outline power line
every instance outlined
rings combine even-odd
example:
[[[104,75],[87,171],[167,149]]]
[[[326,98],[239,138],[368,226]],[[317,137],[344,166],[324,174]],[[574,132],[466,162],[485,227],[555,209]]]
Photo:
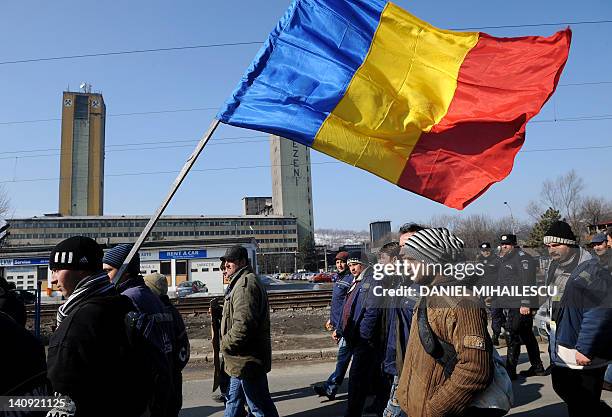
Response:
[[[110,56],[148,53],[200,49],[247,45],[260,44],[263,42],[235,42],[212,44],[179,46],[175,47],[159,48],[141,49],[120,51],[116,51],[93,53],[88,53],[72,55],[50,57],[46,57],[23,59],[8,61],[0,61],[0,65],[5,65],[29,63],[50,61],[54,61],[75,59]]]
[[[144,115],[148,115],[190,112],[202,111],[219,110],[220,106],[217,107],[200,107],[196,108],[174,109],[155,110],[151,111],[117,113],[107,114],[106,117],[126,117]],[[0,125],[24,124],[46,122],[61,121],[61,118],[48,118],[12,121],[4,121],[0,122]],[[612,81],[596,81],[592,82],[585,82],[573,83],[559,84],[558,87],[575,86],[598,85],[608,85],[612,84]],[[583,120],[580,116],[579,118],[574,118],[571,120]],[[566,120],[559,119],[555,121],[568,121]],[[611,115],[603,115],[607,117]],[[535,123],[539,121],[531,121]]]
[[[187,50],[191,50],[253,45],[261,45],[263,41],[249,41],[247,42],[233,42],[197,45],[186,45],[173,47],[157,48],[140,49],[91,53],[48,57],[28,58],[14,60],[0,61],[0,65],[9,65],[42,62],[66,60],[100,57],[125,55],[136,54],[164,52]],[[472,27],[456,28],[452,29],[458,31],[471,30],[494,29],[557,26],[571,26],[601,24],[607,24],[612,23],[612,20],[597,20],[595,21],[583,21],[527,24]]]
[[[607,24],[612,23],[612,20],[599,20],[595,21],[586,21],[568,22],[546,23],[527,24],[517,25],[504,25],[494,26],[474,27],[458,28],[452,30],[460,31],[470,30],[493,29],[518,28],[529,27],[559,26],[570,26],[600,24]]]
[[[558,87],[575,86],[595,85],[612,84],[612,81],[598,81],[594,82],[588,82],[568,83],[562,83],[558,84]]]
[[[111,114],[107,114],[106,117],[117,117],[128,116],[147,115],[169,113],[193,112],[198,111],[202,111],[217,110],[221,107],[203,107],[199,108],[173,109],[152,111],[140,112],[118,113]],[[23,124],[44,122],[57,121],[61,121],[61,118],[46,118],[44,119],[38,119],[15,121],[10,121],[0,122],[0,125]]]
[[[592,146],[571,147],[563,148],[552,148],[530,149],[521,150],[520,153],[542,152],[567,151],[601,149],[611,149],[612,145],[596,145]],[[236,171],[246,169],[250,169],[271,168],[277,166],[295,166],[292,162],[291,164],[273,165],[258,165],[244,166],[224,167],[197,169],[193,169],[190,171],[199,172],[224,171]],[[170,170],[166,171],[144,171],[128,173],[123,173],[105,174],[105,177],[140,176],[166,174],[177,174],[179,170]],[[0,181],[0,184],[5,183],[38,182],[47,181],[57,181],[63,179],[60,177],[50,177],[46,178],[19,179]],[[336,161],[327,161],[323,162],[311,162],[310,165],[344,164],[344,162]],[[305,166],[309,164],[298,164],[298,166]]]
[[[117,149],[105,150],[106,153],[148,150],[168,149],[188,147],[196,143],[198,139],[178,140],[142,142],[136,142],[123,144],[107,145],[107,147],[132,147],[127,149]],[[529,123],[545,123],[568,122],[612,120],[612,114],[604,114],[602,115],[581,116],[552,119],[533,120]],[[45,157],[61,156],[62,152],[56,153],[37,155],[11,156],[0,157],[0,160],[12,159],[16,158],[23,159]],[[49,148],[45,149],[16,151],[6,151],[0,152],[0,155],[5,154],[7,155],[12,154],[61,151],[59,148]],[[210,145],[229,145],[255,143],[264,143],[268,140],[254,140],[250,141],[235,141],[223,143],[218,143],[214,142]],[[253,135],[247,136],[216,138],[213,140],[250,139],[248,138],[268,137],[268,135]],[[149,147],[140,145],[162,145],[165,144],[173,144],[168,146],[157,146]],[[177,145],[177,143],[187,143],[183,145]]]
[[[105,150],[106,153],[119,152],[125,152],[147,150],[170,149],[188,147],[196,143],[199,139],[189,139],[185,140],[177,139],[176,140],[141,142],[121,144],[107,145],[107,147],[131,147],[127,149],[117,149]],[[63,153],[55,153],[36,155],[16,155],[14,154],[44,152],[56,152],[61,150],[58,148],[48,148],[44,149],[13,151],[6,151],[0,152],[0,155],[15,155],[0,157],[0,160],[15,159],[24,159],[46,157],[61,156]],[[530,123],[546,123],[569,122],[612,120],[612,114],[581,116],[551,119],[535,120],[530,121]],[[245,136],[218,138],[214,138],[214,142],[210,145],[229,145],[255,143],[266,143],[267,140],[230,141],[223,143],[216,143],[216,141],[221,140],[225,141],[235,139],[244,139],[268,137],[268,135],[252,135]],[[150,147],[141,145],[163,145],[166,144],[173,144],[168,146],[156,146]],[[183,145],[177,145],[177,143],[187,143]]]
[[[194,144],[198,142],[199,138],[185,139],[175,138],[177,139],[168,139],[146,142],[131,142],[120,144],[107,144],[105,148],[114,147],[121,147],[145,145],[176,143],[192,143]],[[263,134],[259,135],[238,136],[224,137],[214,137],[212,141],[226,141],[240,139],[244,139],[268,137],[270,135]],[[4,151],[0,152],[0,155],[4,154],[27,153],[59,151],[62,149],[58,148],[44,148],[42,149],[36,149],[16,151]],[[234,143],[233,141],[228,143]]]
[[[180,145],[157,146],[151,147],[143,147],[123,149],[119,149],[105,150],[105,154],[107,153],[122,152],[141,151],[146,150],[162,150],[182,148],[192,148],[197,142],[197,140],[188,144]],[[54,153],[50,154],[33,155],[19,156],[14,156],[0,157],[0,160],[15,159],[26,159],[44,157],[51,157],[62,156],[62,153]],[[254,140],[250,141],[238,141],[222,143],[211,143],[207,146],[226,145],[246,144],[255,143],[268,143],[268,140]]]

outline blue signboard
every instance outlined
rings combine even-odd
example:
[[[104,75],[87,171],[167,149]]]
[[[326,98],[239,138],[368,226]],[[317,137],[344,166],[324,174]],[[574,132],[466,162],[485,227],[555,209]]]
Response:
[[[19,258],[15,259],[0,259],[0,266],[13,266],[34,265],[48,265],[50,259],[46,258]]]
[[[14,259],[13,265],[17,266],[18,265],[48,265],[49,263],[49,259],[47,258],[29,258],[27,259]]]
[[[159,251],[159,260],[180,259],[186,259],[203,258],[207,258],[207,250],[181,250],[177,251]]]

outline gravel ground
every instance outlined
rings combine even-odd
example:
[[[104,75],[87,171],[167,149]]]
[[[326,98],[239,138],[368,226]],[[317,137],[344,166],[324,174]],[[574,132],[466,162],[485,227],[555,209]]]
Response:
[[[273,350],[285,350],[310,349],[334,347],[334,343],[329,332],[325,331],[324,325],[329,316],[329,308],[323,309],[284,310],[271,313],[271,333]],[[183,317],[185,322],[190,340],[193,340],[194,349],[196,354],[208,352],[212,350],[210,342],[210,319],[207,314],[191,314]],[[43,340],[46,344],[55,324],[54,320],[48,319],[41,324],[41,332]],[[33,320],[29,319],[28,328],[33,328]]]

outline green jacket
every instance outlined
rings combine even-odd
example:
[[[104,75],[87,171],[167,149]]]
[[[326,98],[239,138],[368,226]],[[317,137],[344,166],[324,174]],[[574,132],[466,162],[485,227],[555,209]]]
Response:
[[[225,296],[221,326],[221,351],[223,355],[225,372],[231,376],[243,378],[269,372],[271,368],[271,348],[270,321],[268,300],[266,291],[261,282],[249,266],[237,272],[232,278]]]

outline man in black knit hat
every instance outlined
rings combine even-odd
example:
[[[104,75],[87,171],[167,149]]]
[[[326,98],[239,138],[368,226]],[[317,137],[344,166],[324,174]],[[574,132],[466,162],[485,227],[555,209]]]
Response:
[[[612,278],[607,270],[585,250],[579,247],[577,240],[569,224],[562,221],[557,221],[551,225],[543,240],[548,249],[552,261],[547,273],[547,284],[556,287],[559,295],[548,300],[550,316],[549,352],[551,357],[551,377],[554,390],[567,403],[569,417],[586,415],[601,416],[612,416],[612,410],[600,401],[606,365],[612,360],[612,334],[610,330],[612,323]]]
[[[546,303],[552,321],[554,322],[557,314],[557,310],[567,282],[572,272],[582,263],[592,259],[592,255],[587,251],[579,247],[577,241],[576,237],[569,224],[563,221],[556,221],[548,229],[543,239],[544,246],[545,245],[552,260],[546,272],[546,285],[550,287],[556,287],[558,292],[556,296],[549,298]]]
[[[146,365],[140,354],[132,348],[125,325],[126,314],[135,307],[127,297],[118,295],[108,276],[102,272],[102,249],[95,241],[87,237],[75,236],[61,242],[51,251],[49,265],[52,275],[51,282],[56,285],[66,299],[57,312],[57,328],[50,338],[48,354],[48,377],[55,392],[68,396],[71,400],[64,409],[56,410],[60,415],[75,416],[104,416],[115,415],[138,416],[145,412],[152,381],[146,379]]]

